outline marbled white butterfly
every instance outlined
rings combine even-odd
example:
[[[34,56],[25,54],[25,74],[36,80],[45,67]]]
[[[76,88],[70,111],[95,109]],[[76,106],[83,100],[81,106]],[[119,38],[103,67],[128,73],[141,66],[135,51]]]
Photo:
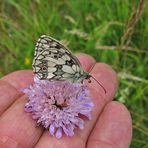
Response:
[[[105,88],[93,77],[88,73],[84,71],[81,67],[79,60],[72,54],[70,50],[63,45],[58,41],[55,39],[45,35],[42,35],[38,40],[36,45],[32,67],[33,67],[33,72],[37,75],[39,79],[56,80],[67,80],[74,83],[77,82],[81,82],[86,79],[88,79],[91,77],[96,81],[99,83],[99,84],[104,90],[106,92]]]

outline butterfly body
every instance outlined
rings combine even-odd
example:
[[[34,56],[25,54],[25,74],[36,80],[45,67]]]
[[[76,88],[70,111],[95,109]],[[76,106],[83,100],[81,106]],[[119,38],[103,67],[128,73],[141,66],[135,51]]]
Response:
[[[37,42],[35,50],[34,58],[32,66],[33,66],[33,72],[37,75],[39,79],[56,80],[61,80],[59,81],[67,80],[74,83],[77,82],[81,82],[85,79],[89,79],[91,76],[91,75],[83,70],[80,64],[78,59],[72,54],[68,48],[63,45],[58,41],[57,40],[47,36],[43,35],[44,36],[41,36]]]

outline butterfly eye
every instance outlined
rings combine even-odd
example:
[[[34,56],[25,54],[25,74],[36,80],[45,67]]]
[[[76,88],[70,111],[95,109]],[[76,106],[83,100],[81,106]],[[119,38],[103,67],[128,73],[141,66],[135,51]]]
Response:
[[[45,66],[43,66],[42,69],[43,72],[47,71],[47,67]]]

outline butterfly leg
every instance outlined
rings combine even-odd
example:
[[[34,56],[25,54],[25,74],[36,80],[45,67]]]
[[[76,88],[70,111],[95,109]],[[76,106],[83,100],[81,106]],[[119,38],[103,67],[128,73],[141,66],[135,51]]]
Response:
[[[91,83],[91,81],[92,80],[88,79],[88,83]]]
[[[81,83],[82,85],[84,82],[84,80],[82,80]]]

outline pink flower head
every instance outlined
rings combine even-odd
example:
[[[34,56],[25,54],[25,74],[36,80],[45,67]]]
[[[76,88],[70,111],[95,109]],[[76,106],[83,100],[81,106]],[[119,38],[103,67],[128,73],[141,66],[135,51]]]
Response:
[[[37,120],[37,123],[42,125],[47,129],[48,129],[51,135],[56,136],[56,138],[61,138],[63,132],[68,136],[73,136],[74,134],[74,129],[77,128],[83,129],[84,127],[84,121],[80,115],[82,115],[88,117],[88,119],[91,119],[91,112],[94,105],[91,100],[88,89],[84,84],[76,83],[71,83],[68,81],[58,81],[40,80],[36,77],[35,76],[34,81],[35,83],[28,88],[24,89],[23,92],[28,95],[28,101],[25,106],[25,111],[28,112],[32,113],[32,117]]]

